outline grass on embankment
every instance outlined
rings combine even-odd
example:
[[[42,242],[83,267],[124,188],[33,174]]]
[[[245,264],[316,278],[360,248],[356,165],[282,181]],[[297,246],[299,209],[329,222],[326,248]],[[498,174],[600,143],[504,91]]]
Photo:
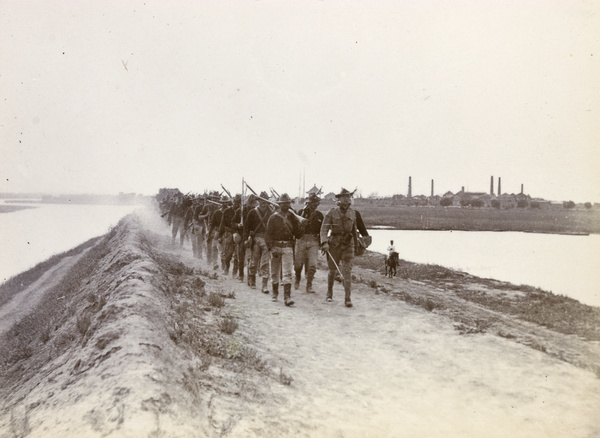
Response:
[[[450,291],[463,300],[477,304],[498,313],[514,316],[524,321],[531,322],[563,334],[574,334],[591,341],[600,341],[600,308],[583,304],[572,298],[546,291],[530,286],[518,285],[491,279],[480,278],[469,274],[435,265],[413,263],[401,259],[396,273],[399,278],[431,285],[438,289]],[[383,275],[385,271],[384,255],[368,251],[363,256],[354,258],[354,265],[373,270]],[[409,294],[395,293],[398,297],[431,310],[438,305],[432,299],[419,301],[418,297],[413,297]],[[376,288],[380,286],[377,281],[372,280],[370,286]]]
[[[44,261],[39,263],[32,268],[9,279],[4,283],[0,285],[0,306],[8,301],[16,294],[28,288],[33,283],[39,279],[47,270],[55,266],[64,258],[80,254],[83,251],[96,245],[104,236],[100,236],[91,239],[67,251],[55,255]]]

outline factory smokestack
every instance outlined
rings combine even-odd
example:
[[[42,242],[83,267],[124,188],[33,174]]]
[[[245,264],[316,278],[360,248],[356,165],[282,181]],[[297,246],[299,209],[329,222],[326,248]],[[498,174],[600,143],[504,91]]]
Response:
[[[408,191],[408,198],[411,198],[412,196],[412,178],[413,177],[409,176]]]
[[[433,199],[434,193],[434,181],[432,178],[431,183],[431,196]]]
[[[494,193],[494,178],[495,177],[491,176],[490,183],[490,195],[493,195]]]
[[[498,177],[498,195],[500,198],[501,194],[501,177]]]
[[[524,192],[524,186],[525,185],[521,184],[521,194],[525,193]]]

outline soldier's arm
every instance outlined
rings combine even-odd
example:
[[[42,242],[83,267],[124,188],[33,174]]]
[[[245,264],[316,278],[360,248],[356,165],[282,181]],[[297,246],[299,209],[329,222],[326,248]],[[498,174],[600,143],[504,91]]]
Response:
[[[271,216],[268,220],[266,228],[265,237],[265,243],[269,251],[271,250],[273,241],[272,234],[274,232],[275,228],[275,217]]]
[[[331,209],[325,216],[322,223],[320,231],[320,242],[323,243],[328,242],[328,234],[330,229],[332,229],[331,217]]]

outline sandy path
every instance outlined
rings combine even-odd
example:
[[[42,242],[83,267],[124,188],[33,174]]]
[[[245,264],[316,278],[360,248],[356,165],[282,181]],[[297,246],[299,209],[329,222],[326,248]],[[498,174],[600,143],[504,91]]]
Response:
[[[599,433],[597,416],[600,411],[600,381],[591,373],[552,358],[538,351],[492,335],[460,335],[448,319],[375,293],[363,285],[355,285],[353,309],[344,308],[341,284],[335,284],[333,304],[324,302],[325,272],[319,271],[317,279],[318,294],[310,295],[303,292],[304,281],[299,292],[291,291],[297,305],[287,309],[281,300],[274,304],[267,295],[252,290],[232,279],[225,279],[225,287],[236,291],[236,300],[229,301],[229,312],[241,317],[240,335],[247,335],[266,356],[283,365],[283,372],[294,379],[291,386],[278,385],[271,400],[259,414],[264,416],[265,430],[287,430],[290,436],[381,437],[449,436],[474,437],[559,437],[594,436]],[[257,430],[255,412],[239,420],[231,436],[242,436],[244,429]]]
[[[41,277],[26,289],[16,295],[9,301],[0,307],[0,336],[11,328],[14,324],[33,310],[43,296],[46,291],[58,284],[71,267],[87,252],[89,248],[73,256],[66,256],[57,264],[44,273]]]
[[[333,303],[325,303],[326,271],[318,270],[315,282],[316,294],[305,294],[304,278],[299,291],[291,290],[296,305],[288,309],[283,303],[281,290],[279,302],[271,302],[270,297],[231,278],[220,276],[224,291],[235,291],[236,300],[228,300],[224,311],[239,317],[240,327],[233,337],[248,343],[293,379],[291,386],[276,383],[269,389],[271,396],[260,403],[241,405],[235,398],[217,397],[211,402],[221,421],[230,425],[222,436],[303,437],[587,437],[600,436],[600,380],[592,373],[513,341],[488,334],[461,335],[447,318],[376,292],[364,284],[355,284],[353,288],[353,309],[344,308],[342,286],[336,282]],[[187,242],[183,249],[177,249],[186,263],[211,270],[206,264],[192,258]],[[156,224],[165,235],[169,231]]]

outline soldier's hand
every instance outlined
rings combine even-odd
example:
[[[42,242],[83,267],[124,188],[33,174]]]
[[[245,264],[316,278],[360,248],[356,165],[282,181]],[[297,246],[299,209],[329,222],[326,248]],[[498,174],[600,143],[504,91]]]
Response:
[[[328,243],[326,242],[321,245],[321,247],[322,253],[325,254],[328,252],[330,248]]]

